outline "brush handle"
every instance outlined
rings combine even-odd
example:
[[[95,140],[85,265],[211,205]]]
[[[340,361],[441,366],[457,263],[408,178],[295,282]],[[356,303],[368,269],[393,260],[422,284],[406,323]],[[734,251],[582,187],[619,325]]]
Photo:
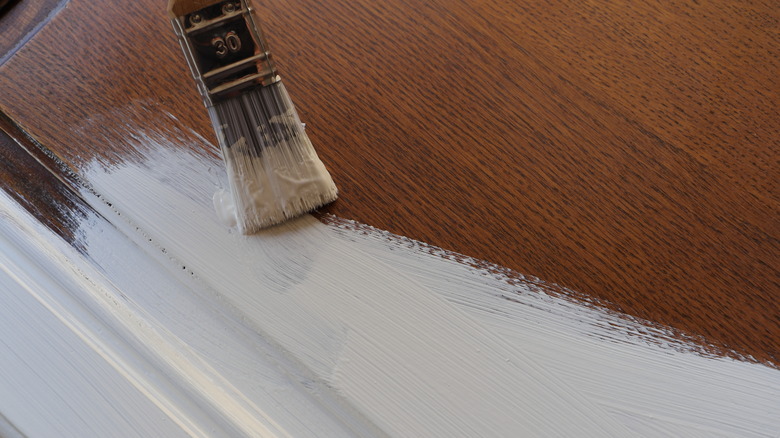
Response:
[[[268,46],[254,17],[254,12],[249,0],[230,0],[224,1],[202,0],[172,0],[169,4],[169,12],[172,18],[172,23],[200,93],[206,106],[211,107],[217,102],[240,94],[254,87],[269,85],[279,80]]]

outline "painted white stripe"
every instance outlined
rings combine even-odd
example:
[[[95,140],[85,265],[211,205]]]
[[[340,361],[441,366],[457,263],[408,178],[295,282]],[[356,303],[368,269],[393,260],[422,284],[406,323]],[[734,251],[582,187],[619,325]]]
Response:
[[[84,170],[95,190],[110,202],[123,220],[116,223],[132,236],[138,228],[146,234],[137,243],[148,246],[149,240],[179,265],[180,276],[191,270],[205,290],[211,291],[254,330],[273,341],[386,433],[396,436],[511,436],[521,433],[536,435],[623,435],[628,431],[588,399],[573,391],[521,352],[511,347],[443,298],[419,285],[413,278],[365,254],[358,243],[339,238],[333,229],[308,216],[250,237],[226,230],[218,221],[209,200],[221,182],[206,170],[218,168],[219,161],[174,149],[170,143],[136,135],[137,140],[159,147],[147,153],[149,161],[106,169],[100,166]],[[82,231],[87,249],[100,245],[87,228]]]
[[[167,257],[151,257],[99,216],[89,215],[84,222],[90,234],[89,260],[46,230],[0,191],[0,288],[3,292],[0,317],[0,411],[25,436],[121,437],[176,436],[372,436],[376,429],[349,406],[329,394],[320,383],[233,315],[227,314],[209,292],[187,274],[173,273]]]
[[[211,194],[225,185],[220,160],[183,150],[163,134],[133,135],[127,149],[144,151],[136,162],[107,167],[96,163],[82,172],[102,199],[85,193],[114,226],[95,216],[78,233],[89,258],[85,260],[38,229],[25,233],[43,250],[29,263],[43,266],[42,279],[70,270],[76,285],[37,301],[57,303],[59,320],[81,336],[120,376],[96,377],[87,363],[80,372],[66,367],[65,375],[81,372],[104,387],[124,379],[191,434],[207,429],[208,435],[339,436],[553,436],[776,436],[780,430],[780,371],[762,366],[699,355],[668,332],[555,294],[541,283],[481,262],[358,224],[337,220],[327,226],[308,216],[250,237],[222,228],[211,208]],[[75,324],[84,318],[64,296],[75,296],[102,323],[81,331]],[[24,433],[30,425],[27,413],[0,405],[1,412]],[[141,409],[125,411],[126,418],[143,423],[149,418]],[[29,364],[40,373],[54,375],[63,371],[57,366]],[[78,418],[71,418],[67,406],[61,408],[65,424],[80,425]],[[115,345],[101,339],[104,331],[116,333]],[[0,265],[8,266],[20,259],[9,255]],[[64,340],[54,346],[63,349],[76,341]],[[32,279],[7,282],[28,287]],[[56,379],[46,380],[58,391]]]
[[[718,357],[707,357],[699,345],[688,343],[673,331],[572,299],[565,290],[490,264],[356,223],[335,218],[333,224],[343,238],[360,242],[363,251],[408,275],[412,275],[427,289],[444,297],[472,316],[497,336],[518,348],[549,370],[565,385],[585,395],[631,429],[634,436],[780,436],[780,371],[765,366]]]

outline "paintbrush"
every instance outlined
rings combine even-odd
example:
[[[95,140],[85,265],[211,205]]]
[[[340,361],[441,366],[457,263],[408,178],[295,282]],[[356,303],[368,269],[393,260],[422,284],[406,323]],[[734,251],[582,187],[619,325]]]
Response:
[[[302,214],[336,199],[337,190],[330,175],[315,152],[289,96],[277,73],[272,57],[249,0],[170,0],[168,7],[172,23],[213,125],[227,170],[228,182],[239,230],[246,234]]]

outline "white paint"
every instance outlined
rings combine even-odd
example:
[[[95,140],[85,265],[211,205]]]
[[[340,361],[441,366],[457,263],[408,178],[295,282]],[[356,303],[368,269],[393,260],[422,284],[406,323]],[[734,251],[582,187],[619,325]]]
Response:
[[[427,288],[456,304],[497,336],[516,346],[555,375],[559,383],[583,394],[630,428],[633,436],[703,436],[780,436],[780,371],[765,366],[702,354],[701,347],[680,340],[680,335],[662,327],[651,327],[644,322],[567,298],[539,280],[524,277],[505,268],[460,255],[350,221],[335,220],[335,226],[343,238],[360,242],[362,251],[414,278]]]
[[[3,433],[11,430],[22,436],[109,436],[113,435],[142,436],[158,432],[170,436],[185,436],[193,430],[186,424],[169,421],[165,409],[122,372],[122,367],[113,367],[104,357],[111,344],[121,345],[123,341],[110,332],[103,332],[99,338],[93,329],[103,327],[95,316],[85,312],[80,303],[66,292],[82,288],[59,252],[65,245],[53,249],[44,241],[33,238],[28,224],[33,222],[0,191],[0,288],[3,292],[3,301],[0,307],[0,411],[6,420]],[[122,356],[125,363],[132,364],[135,358],[131,348],[126,348]],[[154,371],[141,365],[136,370],[153,375]],[[136,418],[147,418],[145,422],[136,422]]]
[[[218,160],[178,149],[164,135],[133,136],[146,160],[112,167],[97,165],[83,171],[92,186],[114,208],[93,200],[116,229],[96,219],[79,230],[90,259],[55,256],[69,252],[61,242],[35,261],[57,260],[60,271],[78,265],[77,285],[66,290],[102,318],[92,333],[114,330],[119,343],[101,356],[181,427],[197,431],[215,427],[226,434],[314,436],[374,435],[409,436],[777,436],[780,426],[780,372],[763,366],[697,355],[663,332],[611,313],[548,294],[536,281],[499,276],[500,267],[474,268],[475,261],[357,224],[342,222],[328,227],[307,216],[249,237],[225,229],[214,215],[208,196],[225,183]],[[24,413],[9,412],[5,403],[0,411],[20,430]],[[127,418],[147,421],[141,408],[126,411]],[[121,377],[98,377],[97,384],[106,385]],[[57,373],[56,367],[46,365],[41,373]],[[62,301],[55,293],[41,302]],[[95,351],[109,350],[101,344],[89,345]],[[158,372],[151,379],[144,370],[151,368]]]
[[[99,216],[91,215],[84,220],[92,241],[87,258],[54,237],[0,191],[0,288],[4,292],[0,315],[0,411],[23,436],[124,436],[306,436],[317,430],[317,436],[375,436],[373,426],[327,390],[283,352],[230,315],[189,274],[167,271],[166,258],[144,252]]]
[[[558,384],[555,378],[452,305],[390,267],[366,257],[358,244],[339,238],[334,230],[307,216],[250,237],[228,232],[215,218],[206,195],[223,182],[208,179],[208,168],[219,164],[206,158],[163,148],[150,153],[148,163],[104,169],[100,166],[87,171],[94,189],[105,196],[124,220],[115,223],[131,237],[143,230],[137,244],[148,246],[149,239],[178,265],[182,276],[191,270],[201,285],[188,293],[210,294],[251,328],[279,346],[381,430],[395,436],[447,436],[582,433],[600,436],[626,432],[619,424],[582,396]],[[85,228],[85,247],[98,245]],[[558,415],[562,408],[568,413],[564,419]]]
[[[227,227],[238,227],[242,233],[254,232],[257,228],[275,224],[335,200],[337,196],[337,189],[329,173],[306,138],[306,147],[290,144],[289,148],[295,148],[294,154],[285,146],[265,148],[259,157],[251,151],[243,137],[237,143],[232,146],[226,156],[230,192],[223,189],[217,190],[213,196],[214,206],[218,217]]]
[[[279,81],[267,87],[256,88],[238,97],[228,99],[209,108],[209,114],[218,136],[227,172],[230,197],[223,191],[218,191],[214,196],[214,204],[220,217],[229,225],[235,224],[241,233],[252,233],[258,230],[298,216],[337,199],[337,189],[329,173],[320,159],[307,135],[283,83]],[[266,111],[257,111],[257,107],[281,113],[268,118]],[[227,138],[238,139],[231,144],[227,143]]]

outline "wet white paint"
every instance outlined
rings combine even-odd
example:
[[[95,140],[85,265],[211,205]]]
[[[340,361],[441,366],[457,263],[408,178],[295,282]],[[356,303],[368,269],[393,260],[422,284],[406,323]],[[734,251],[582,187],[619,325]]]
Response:
[[[550,370],[560,384],[584,395],[632,430],[630,436],[771,436],[780,437],[780,371],[765,366],[718,357],[706,357],[700,346],[685,342],[677,332],[568,298],[549,285],[498,266],[447,251],[350,221],[334,219],[333,224],[345,239],[359,241],[363,251],[414,278],[423,286],[455,304],[497,336],[518,348],[531,359]]]
[[[284,146],[266,148],[260,157],[246,145],[246,141],[242,138],[230,148],[227,154],[227,171],[230,190],[218,189],[213,196],[214,207],[218,218],[228,227],[237,227],[244,233],[256,231],[257,226],[248,224],[260,223],[264,226],[278,223],[290,217],[294,217],[335,200],[337,196],[337,189],[329,173],[306,139],[307,148],[298,147],[293,153]]]
[[[79,261],[75,254],[57,262],[58,269],[70,269],[77,286],[65,288],[101,319],[92,332],[111,328],[119,340],[111,348],[88,345],[115,369],[126,370],[118,377],[91,371],[86,363],[84,374],[104,387],[123,377],[151,401],[149,409],[160,409],[186,433],[212,431],[211,435],[286,436],[486,436],[776,436],[780,428],[780,372],[769,367],[697,355],[662,330],[553,295],[535,281],[499,276],[500,266],[472,267],[478,262],[358,224],[338,220],[327,226],[308,216],[249,237],[221,226],[212,208],[209,195],[226,184],[218,160],[179,149],[165,137],[135,136],[146,160],[108,167],[97,164],[83,171],[101,201],[86,193],[112,225],[95,218],[79,231],[89,258]],[[141,408],[125,410],[126,418],[144,422],[148,415]],[[43,260],[68,251],[60,245],[43,251]],[[24,433],[23,414],[6,415]],[[57,373],[55,365],[45,365],[40,373]],[[151,378],[144,367],[156,370]],[[56,295],[39,301],[58,300]]]
[[[208,167],[219,165],[218,161],[162,147],[150,153],[149,163],[106,169],[99,166],[87,171],[90,183],[114,208],[105,215],[121,214],[122,220],[115,222],[131,236],[142,230],[141,244],[149,240],[185,273],[191,271],[206,292],[212,294],[251,328],[276,344],[381,430],[395,436],[511,435],[520,432],[535,434],[569,434],[574,432],[601,435],[623,431],[621,425],[581,395],[557,384],[556,379],[444,299],[420,286],[414,279],[364,254],[357,243],[339,238],[335,230],[307,216],[249,237],[225,229],[217,220],[207,198],[222,181],[209,179]],[[89,240],[89,230],[84,230],[87,248],[100,243]],[[568,412],[567,418],[558,418],[561,408]]]
[[[309,139],[283,83],[279,81],[270,86],[252,90],[239,97],[224,100],[209,108],[209,114],[218,137],[225,164],[229,191],[221,190],[214,195],[214,204],[220,217],[228,223],[233,224],[243,233],[250,233],[300,215],[335,200],[337,196],[336,186]],[[234,114],[243,114],[237,120]],[[233,138],[232,145],[227,138]],[[269,118],[268,113],[276,114]]]
[[[68,291],[94,290],[95,285],[84,283],[85,277],[75,276],[66,254],[75,252],[47,234],[48,239],[40,238],[46,233],[4,194],[0,191],[0,289],[3,295],[0,310],[0,409],[5,425],[0,431],[4,437],[11,430],[16,436],[149,436],[158,433],[173,437],[190,435],[191,429],[185,424],[170,421],[164,407],[155,403],[154,397],[134,384],[131,376],[122,371],[129,367],[165,382],[150,368],[137,363],[133,350],[111,332],[103,330],[104,326],[96,316],[86,311],[77,297],[70,295]],[[110,345],[122,348],[122,353],[114,356],[124,363],[118,364],[105,357]],[[51,241],[61,244],[52,248]],[[148,421],[134,421],[143,417]]]
[[[85,218],[83,239],[91,245],[86,256],[52,235],[0,191],[0,288],[3,292],[0,322],[0,413],[7,418],[8,429],[29,437],[68,436],[132,436],[311,436],[379,436],[374,427],[280,349],[243,323],[239,316],[228,311],[217,297],[188,271],[173,265],[163,253],[139,246],[98,215],[90,214]]]

